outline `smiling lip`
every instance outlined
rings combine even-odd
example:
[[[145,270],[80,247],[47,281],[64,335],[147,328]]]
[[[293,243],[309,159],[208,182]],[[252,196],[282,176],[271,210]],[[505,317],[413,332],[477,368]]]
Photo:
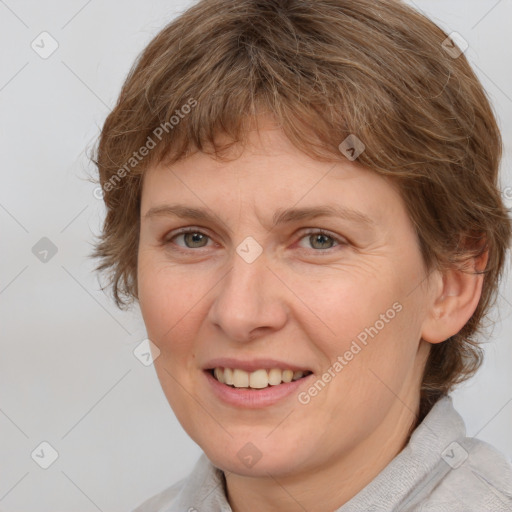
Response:
[[[272,359],[256,359],[243,361],[233,358],[217,358],[209,361],[202,367],[208,387],[216,398],[225,403],[239,408],[252,409],[258,409],[270,406],[290,396],[300,387],[309,384],[310,379],[314,374],[312,373],[294,381],[277,385],[271,385],[263,389],[241,388],[232,387],[217,380],[212,374],[212,370],[216,368],[227,368],[244,370],[249,373],[257,370],[277,368],[283,370],[302,371],[306,373],[313,372],[309,368],[280,360]]]

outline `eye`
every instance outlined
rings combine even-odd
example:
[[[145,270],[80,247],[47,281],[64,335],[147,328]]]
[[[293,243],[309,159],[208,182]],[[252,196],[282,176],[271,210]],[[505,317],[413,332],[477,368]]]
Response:
[[[335,236],[322,230],[316,229],[312,229],[300,237],[299,246],[306,249],[313,249],[317,252],[326,251],[335,247],[347,245],[347,241],[340,237]],[[207,247],[209,241],[211,241],[210,237],[196,228],[184,228],[172,236],[164,240],[164,245],[173,244],[184,250],[191,249],[198,249]],[[305,240],[309,247],[304,246]]]
[[[173,242],[180,247],[187,249],[193,249],[206,247],[209,240],[209,236],[196,229],[188,228],[189,229],[184,229],[180,232],[171,237],[172,238],[167,239],[165,243],[169,243]],[[180,240],[178,239],[183,239],[183,244],[177,243],[176,240]]]
[[[307,240],[311,247],[316,250],[327,250],[339,245],[347,245],[346,241],[321,230],[311,230],[303,236],[300,241]]]

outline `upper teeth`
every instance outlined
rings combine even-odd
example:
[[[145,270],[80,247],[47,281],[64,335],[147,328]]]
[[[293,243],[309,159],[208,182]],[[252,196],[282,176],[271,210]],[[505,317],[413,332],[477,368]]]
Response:
[[[283,382],[287,383],[301,378],[305,375],[303,371],[283,370],[276,368],[268,370],[262,368],[250,373],[240,369],[222,368],[218,367],[214,369],[214,376],[218,381],[238,388],[245,387],[260,389],[267,387],[269,385],[277,385]]]

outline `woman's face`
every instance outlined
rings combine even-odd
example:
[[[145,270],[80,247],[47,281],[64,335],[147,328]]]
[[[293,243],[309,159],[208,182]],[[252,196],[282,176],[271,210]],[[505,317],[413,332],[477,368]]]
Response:
[[[397,190],[385,179],[342,158],[338,163],[321,163],[300,153],[277,128],[251,132],[251,143],[236,160],[223,164],[200,152],[169,167],[154,167],[145,174],[142,196],[138,275],[139,301],[149,339],[161,350],[154,364],[165,395],[184,429],[218,467],[241,475],[281,475],[314,470],[342,460],[384,457],[386,446],[403,441],[417,414],[422,369],[428,354],[428,345],[419,339],[433,298],[413,227]],[[215,367],[218,378],[235,384],[221,383],[211,375]]]

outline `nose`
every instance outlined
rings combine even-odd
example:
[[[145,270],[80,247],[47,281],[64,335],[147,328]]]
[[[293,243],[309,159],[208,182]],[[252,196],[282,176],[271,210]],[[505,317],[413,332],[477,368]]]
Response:
[[[268,263],[264,253],[251,263],[247,262],[235,252],[231,264],[231,269],[215,288],[217,292],[208,314],[209,321],[219,329],[226,338],[238,342],[247,342],[279,330],[286,324],[288,314],[285,302],[285,288],[281,282],[268,267]]]

